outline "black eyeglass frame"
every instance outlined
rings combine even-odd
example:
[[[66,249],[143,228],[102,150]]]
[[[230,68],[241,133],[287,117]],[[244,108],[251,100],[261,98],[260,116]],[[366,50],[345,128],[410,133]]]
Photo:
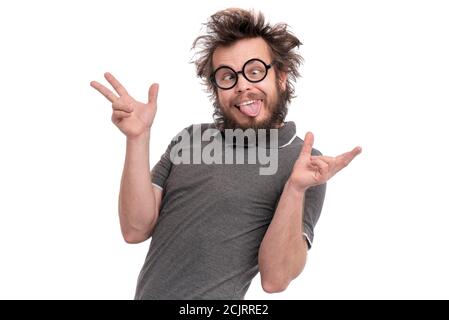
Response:
[[[239,76],[237,75],[242,74],[244,78],[248,81],[252,83],[257,83],[263,81],[266,77],[268,73],[268,71],[272,66],[272,64],[267,64],[263,61],[262,60],[257,58],[254,58],[249,60],[243,65],[242,70],[238,71],[233,70],[231,67],[227,66],[222,66],[218,68],[214,71],[210,77],[210,81],[217,87],[223,90],[229,90],[233,88],[237,85],[238,80]],[[265,75],[259,80],[253,80],[247,78],[249,77],[246,76],[244,71],[246,66],[250,63],[256,61],[257,61],[262,63],[265,67]],[[216,81],[215,77],[217,72],[224,68],[226,68],[231,70],[234,74],[236,79],[233,85],[229,87],[221,87]]]

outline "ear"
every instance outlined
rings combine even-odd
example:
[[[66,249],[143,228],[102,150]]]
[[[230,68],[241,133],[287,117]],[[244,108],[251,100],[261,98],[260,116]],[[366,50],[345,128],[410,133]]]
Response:
[[[279,73],[278,82],[279,80],[279,85],[282,91],[284,91],[286,90],[287,78],[287,72],[281,71]]]

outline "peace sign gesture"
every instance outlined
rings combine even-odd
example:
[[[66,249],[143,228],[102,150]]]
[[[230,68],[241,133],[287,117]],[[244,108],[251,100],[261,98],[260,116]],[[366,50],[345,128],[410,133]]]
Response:
[[[147,103],[138,102],[132,97],[128,93],[124,86],[111,74],[107,72],[104,75],[106,79],[112,86],[115,90],[117,94],[116,94],[101,84],[95,81],[91,81],[90,85],[98,91],[112,103],[112,108],[113,110],[111,120],[128,138],[134,138],[140,136],[151,128],[156,113],[157,107],[158,84],[152,84],[149,90],[149,98]]]
[[[352,151],[344,153],[336,157],[320,156],[313,156],[311,155],[314,138],[312,133],[308,132],[305,137],[303,146],[300,154],[293,168],[290,178],[290,180],[298,191],[304,191],[309,187],[322,184],[326,182],[338,172],[345,167],[362,151],[361,147],[355,147]]]

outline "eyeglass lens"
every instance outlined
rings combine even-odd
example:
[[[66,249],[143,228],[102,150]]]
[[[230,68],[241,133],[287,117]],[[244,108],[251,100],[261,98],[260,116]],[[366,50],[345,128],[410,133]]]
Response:
[[[260,61],[256,60],[252,60],[245,64],[243,71],[245,77],[248,81],[253,82],[257,82],[262,80],[265,76],[267,69],[264,63]],[[216,84],[220,87],[225,88],[229,88],[234,86],[237,81],[237,73],[232,68],[228,67],[220,67],[215,74],[215,78]]]

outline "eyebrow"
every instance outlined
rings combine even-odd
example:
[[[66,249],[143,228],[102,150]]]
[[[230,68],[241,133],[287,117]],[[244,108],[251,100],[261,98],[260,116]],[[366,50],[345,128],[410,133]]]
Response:
[[[220,64],[215,68],[213,69],[215,70],[223,66],[233,68],[231,69],[235,69],[233,67],[227,64]],[[266,60],[258,56],[250,58],[243,63],[245,63],[250,60],[255,59],[260,59],[260,60],[264,61]],[[243,65],[242,66],[243,68]]]

